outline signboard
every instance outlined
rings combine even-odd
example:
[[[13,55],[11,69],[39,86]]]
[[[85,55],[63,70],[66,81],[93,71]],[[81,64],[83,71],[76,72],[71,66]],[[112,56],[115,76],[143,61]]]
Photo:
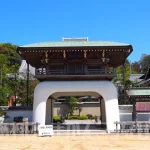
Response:
[[[38,131],[39,134],[37,135],[42,136],[49,136],[53,135],[53,125],[39,125],[38,128],[39,133]]]
[[[150,112],[150,102],[136,102],[136,111],[140,111],[143,112],[141,111],[146,112]]]

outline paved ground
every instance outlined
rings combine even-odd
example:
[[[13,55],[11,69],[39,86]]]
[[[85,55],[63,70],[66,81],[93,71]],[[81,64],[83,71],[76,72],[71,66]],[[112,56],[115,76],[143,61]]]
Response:
[[[14,135],[8,136],[2,136],[1,134],[0,139],[0,150],[149,150],[150,148],[150,136],[146,135],[110,135],[90,136],[62,136],[42,137],[38,137],[35,135],[24,135],[26,136],[21,135],[13,136]]]

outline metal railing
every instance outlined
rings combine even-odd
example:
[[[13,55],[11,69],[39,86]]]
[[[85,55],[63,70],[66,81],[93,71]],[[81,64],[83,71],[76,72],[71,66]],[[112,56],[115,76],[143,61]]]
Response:
[[[0,134],[37,134],[38,132],[38,127],[39,123],[29,122],[22,122],[24,123],[20,122],[22,123],[0,123]]]

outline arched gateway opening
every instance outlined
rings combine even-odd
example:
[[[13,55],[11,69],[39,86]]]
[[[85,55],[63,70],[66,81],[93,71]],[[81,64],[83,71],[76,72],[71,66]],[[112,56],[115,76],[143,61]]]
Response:
[[[50,95],[55,99],[56,99],[61,96],[70,96],[74,95],[74,96],[78,95],[82,96],[88,94],[88,95],[92,95],[99,98],[100,94],[104,99],[106,115],[106,119],[107,129],[113,131],[114,131],[115,127],[114,123],[115,121],[119,121],[119,112],[118,103],[117,92],[116,88],[111,82],[107,81],[60,81],[46,81],[48,82],[43,82],[39,83],[35,89],[34,96],[33,116],[33,120],[34,122],[38,122],[41,124],[50,124],[52,121],[52,111],[51,107],[52,103],[51,100],[47,100]]]

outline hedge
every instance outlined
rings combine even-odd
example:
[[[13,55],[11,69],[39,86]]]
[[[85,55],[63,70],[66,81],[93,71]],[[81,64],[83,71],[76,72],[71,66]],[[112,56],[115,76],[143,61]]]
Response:
[[[80,120],[87,120],[88,118],[88,116],[84,115],[80,116],[69,116],[68,119],[71,120],[75,119]]]
[[[73,116],[68,116],[68,118],[66,119],[71,120],[88,120],[89,119],[88,116],[84,115],[78,116],[79,115],[75,115]],[[56,122],[61,122],[61,120],[60,116],[53,116],[53,121]],[[92,116],[92,119],[95,119],[96,117],[97,116]]]

